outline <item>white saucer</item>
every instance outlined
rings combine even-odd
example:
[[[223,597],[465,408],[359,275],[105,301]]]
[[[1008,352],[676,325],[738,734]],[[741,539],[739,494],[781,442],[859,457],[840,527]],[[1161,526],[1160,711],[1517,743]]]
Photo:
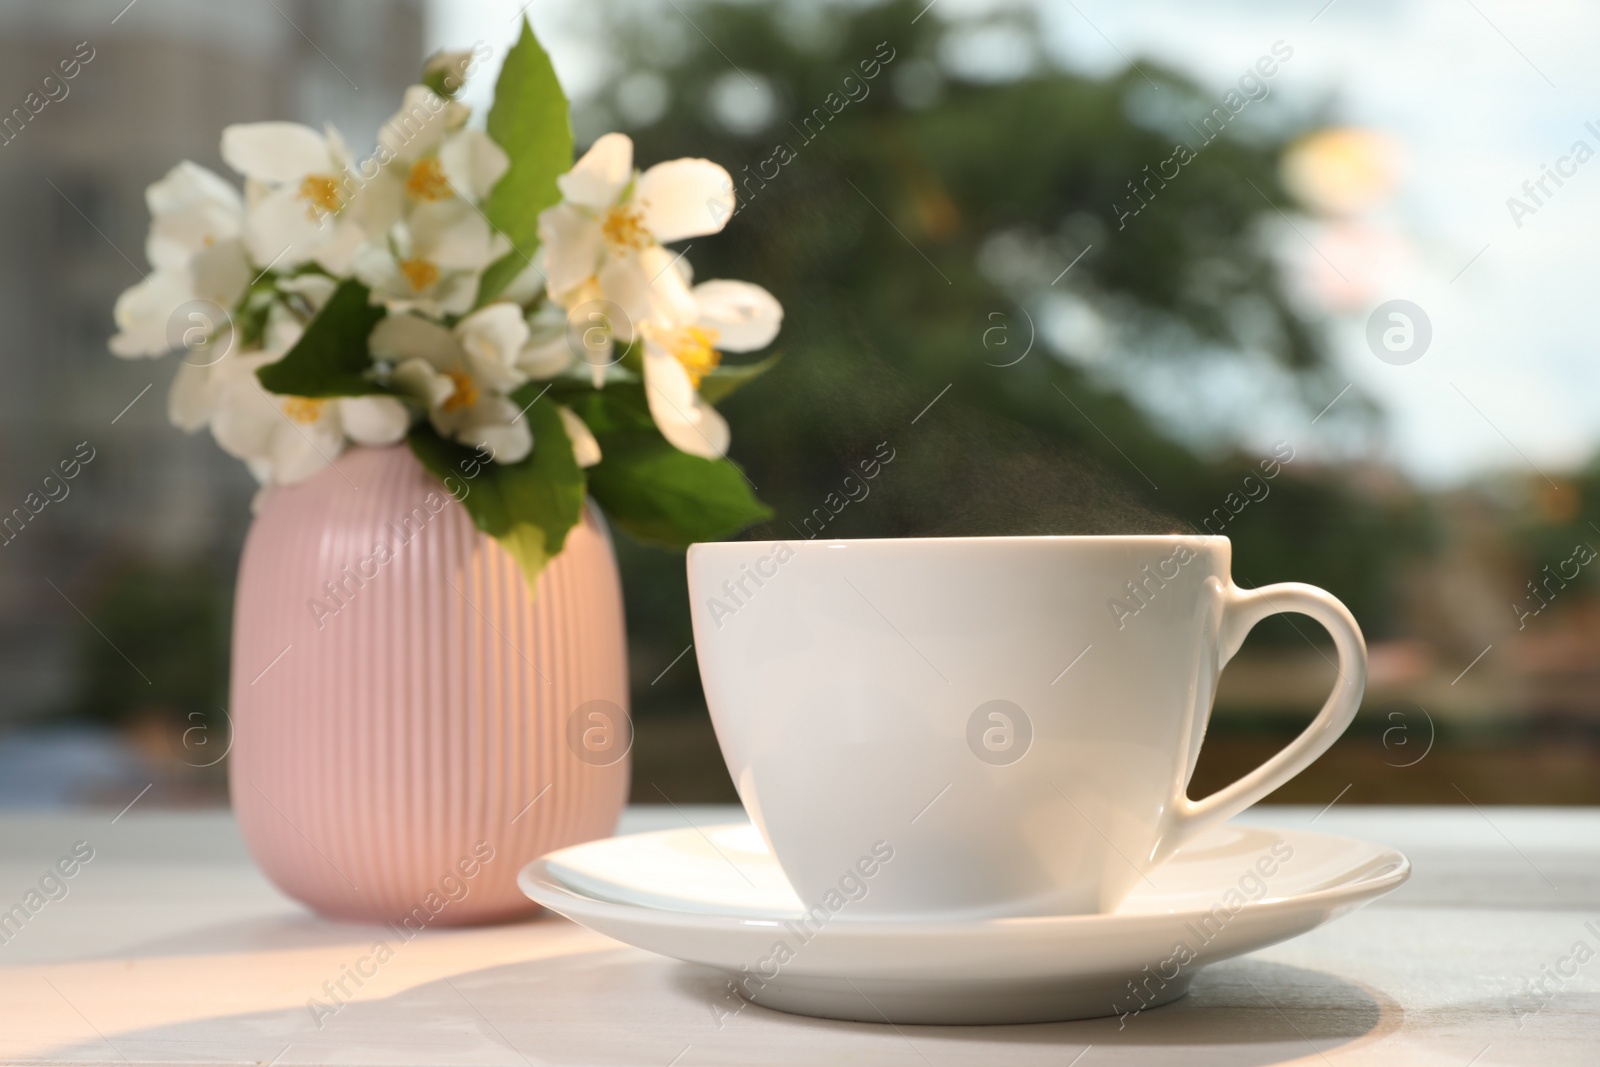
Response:
[[[745,1001],[800,1014],[861,1021],[934,1024],[1039,1022],[1131,1013],[1178,999],[1200,967],[1302,934],[1396,888],[1409,877],[1410,863],[1400,852],[1374,844],[1304,831],[1225,825],[1203,835],[1141,881],[1115,913],[1095,915],[903,922],[851,919],[849,903],[802,926],[803,908],[754,828],[744,823],[616,837],[559,850],[524,867],[518,882],[529,898],[591,929],[651,952],[719,969],[729,976],[725,1001],[712,1006],[719,1017],[738,1013]]]

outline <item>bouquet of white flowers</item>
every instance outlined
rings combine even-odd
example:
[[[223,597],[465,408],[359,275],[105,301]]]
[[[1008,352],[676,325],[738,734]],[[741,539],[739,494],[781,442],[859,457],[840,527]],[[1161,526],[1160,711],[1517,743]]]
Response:
[[[689,157],[636,170],[629,137],[607,133],[574,166],[569,106],[545,53],[525,22],[518,43],[508,52],[484,130],[468,127],[469,109],[453,98],[482,55],[475,51],[433,56],[367,159],[358,159],[337,132],[272,121],[224,129],[221,156],[245,178],[243,194],[215,173],[186,160],[148,190],[150,275],[118,298],[112,352],[127,359],[176,353],[182,361],[168,399],[171,421],[191,433],[205,427],[268,488],[304,480],[350,445],[407,444],[487,532],[513,552],[531,582],[564,541],[590,494],[616,523],[643,539],[674,545],[721,538],[770,515],[726,454],[730,431],[711,404],[770,367],[777,357],[739,366],[722,366],[720,353],[762,350],[777,336],[783,309],[764,288],[731,279],[693,283],[687,262],[665,245],[720,231],[734,213],[734,184],[721,165]]]

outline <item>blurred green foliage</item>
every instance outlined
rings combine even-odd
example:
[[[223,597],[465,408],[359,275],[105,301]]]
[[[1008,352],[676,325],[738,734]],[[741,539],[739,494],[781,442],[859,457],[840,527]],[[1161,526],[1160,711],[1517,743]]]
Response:
[[[1100,81],[1037,62],[1014,76],[962,81],[943,62],[953,38],[980,28],[916,17],[925,4],[908,0],[872,6],[698,3],[607,17],[616,75],[580,111],[580,137],[620,125],[636,139],[636,166],[687,155],[714,158],[733,174],[742,206],[724,234],[692,243],[696,277],[745,277],[771,289],[787,309],[778,368],[724,405],[734,431],[733,452],[778,514],[746,537],[814,536],[825,518],[827,537],[1182,532],[1197,528],[1259,469],[1255,455],[1202,453],[1182,427],[1161,426],[1117,390],[1047,348],[1032,310],[1066,290],[1093,306],[1122,346],[1156,353],[1199,384],[1216,352],[1249,353],[1266,373],[1288,374],[1313,415],[1346,384],[1329,369],[1321,336],[1294,311],[1263,226],[1290,204],[1277,179],[1281,149],[1305,129],[1267,103],[1199,151],[1138,215],[1125,218],[1131,183],[1174,152],[1170,127],[1217,107],[1217,94],[1148,63]],[[1291,579],[1322,584],[1347,602],[1373,637],[1395,626],[1398,570],[1430,541],[1429,519],[1409,492],[1383,493],[1301,459],[1228,524],[1238,581],[1246,586]],[[692,664],[650,682],[690,641],[681,556],[622,544],[640,713],[699,702]],[[659,117],[628,127],[626,97],[653,73],[668,89]],[[839,506],[843,483],[884,442],[895,453],[862,499]],[[1023,42],[1040,36],[1026,12],[988,19]],[[730,94],[770,120],[730,123],[717,98]],[[1263,628],[1263,640],[1302,640],[1283,625]]]
[[[202,560],[171,563],[125,557],[112,562],[93,582],[95,593],[80,603],[93,624],[77,630],[74,658],[77,682],[68,715],[123,726],[154,718],[183,726],[222,723],[227,702],[233,571]]]

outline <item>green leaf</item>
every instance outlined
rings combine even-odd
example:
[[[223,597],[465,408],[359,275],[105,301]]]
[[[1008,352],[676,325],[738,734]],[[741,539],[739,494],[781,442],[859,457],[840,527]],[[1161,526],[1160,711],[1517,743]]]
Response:
[[[579,383],[557,382],[556,397],[573,409],[597,435],[633,430],[654,430],[654,422],[648,408],[642,383],[614,383],[597,392],[586,379]]]
[[[625,345],[620,356],[616,357],[616,361],[620,366],[642,379],[644,371],[643,366],[643,345],[637,339]]]
[[[511,167],[492,192],[484,209],[489,222],[513,244],[513,250],[488,268],[481,280],[477,303],[480,307],[495,299],[526,266],[538,245],[537,222],[539,213],[561,199],[555,180],[573,165],[573,143],[568,104],[549,59],[524,18],[521,37],[506,56],[496,88],[495,101],[487,119],[488,135],[507,153]]]
[[[280,360],[257,370],[262,385],[272,393],[308,397],[354,396],[384,392],[366,373],[373,366],[367,340],[374,326],[387,314],[383,307],[371,305],[367,288],[354,280],[345,280],[310,323],[296,345]]]
[[[771,517],[771,511],[755,497],[739,468],[727,459],[708,460],[681,452],[661,437],[649,412],[642,382],[614,382],[597,392],[583,382],[550,382],[552,396],[571,407],[595,434],[602,450],[602,462],[588,470],[588,489],[612,522],[642,540],[678,548],[695,542],[724,539],[751,524]],[[517,398],[525,404],[532,394]],[[522,394],[534,389],[524,385]]]
[[[632,426],[603,432],[591,422],[602,451],[602,462],[589,470],[589,490],[612,521],[641,540],[673,547],[724,539],[753,523],[772,517],[772,511],[758,500],[738,466],[726,459],[707,459],[682,452],[667,442],[653,426]],[[605,413],[615,426],[627,421],[628,411],[610,403]]]
[[[496,538],[518,562],[532,590],[543,567],[563,548],[567,532],[581,520],[585,497],[585,481],[554,403],[534,403],[523,415],[529,422],[535,442],[532,454],[515,465],[487,461],[483,452],[441,437],[426,423],[411,431],[409,445],[420,461],[468,511],[478,529]]]
[[[717,404],[738,389],[772,369],[781,360],[781,355],[775,353],[755,363],[739,365],[720,365],[701,379],[698,392],[707,403]]]

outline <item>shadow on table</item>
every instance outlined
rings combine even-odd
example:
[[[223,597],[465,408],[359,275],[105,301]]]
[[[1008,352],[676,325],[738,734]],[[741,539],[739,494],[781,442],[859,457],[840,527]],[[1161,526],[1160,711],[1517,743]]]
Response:
[[[350,928],[317,923],[264,924],[225,935],[199,973],[145,974],[159,1008],[138,1029],[103,1028],[100,1038],[28,1053],[54,1060],[190,1059],[197,1053],[288,1065],[351,1060],[524,1065],[533,1057],[543,1062],[669,1063],[692,1045],[691,1062],[738,1062],[760,1047],[762,1063],[792,1064],[908,1057],[907,1043],[931,1063],[1065,1064],[1092,1045],[1098,1062],[1191,1065],[1208,1055],[1228,1064],[1264,1065],[1376,1041],[1400,1028],[1404,1011],[1387,996],[1327,973],[1251,959],[1218,962],[1196,977],[1189,997],[1134,1017],[1019,1026],[891,1026],[805,1018],[751,1006],[724,1022],[711,1008],[727,995],[726,976],[626,948],[553,919],[564,930],[539,958],[474,969],[458,954],[431,962],[404,948],[415,964],[332,1011],[316,1008],[327,965],[275,967],[252,955],[265,937],[283,948],[349,936]],[[93,981],[92,963],[51,965],[53,992],[87,1018],[104,1019],[113,1006],[96,998],[142,995]],[[232,1012],[209,1014],[206,1006],[220,982]],[[144,947],[153,956],[171,950],[157,942]],[[258,1010],[236,1010],[254,1001]]]
[[[1258,960],[1236,959],[1207,966],[1195,979],[1188,995],[1172,1003],[1133,1015],[1053,1023],[991,1026],[902,1025],[895,1028],[919,1045],[954,1047],[964,1042],[1058,1046],[1071,1055],[1082,1048],[1142,1050],[1135,1063],[1193,1063],[1193,1049],[1226,1047],[1230,1065],[1264,1065],[1321,1053],[1343,1045],[1372,1043],[1401,1028],[1404,1008],[1386,995],[1324,972]],[[682,990],[709,1003],[728,997],[728,977],[710,969],[685,966],[676,978]],[[845,1022],[799,1017],[749,1004],[738,1014],[740,1019],[785,1019],[810,1028],[880,1033],[889,1028],[881,1024]],[[1157,1052],[1165,1045],[1176,1055]]]

